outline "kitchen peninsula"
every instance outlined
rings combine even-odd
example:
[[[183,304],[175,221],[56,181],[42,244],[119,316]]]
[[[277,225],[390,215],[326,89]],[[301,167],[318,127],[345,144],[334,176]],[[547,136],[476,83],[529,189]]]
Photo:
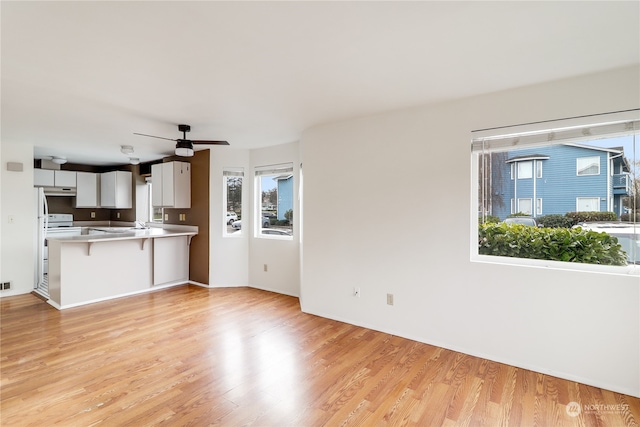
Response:
[[[50,304],[59,309],[63,309],[119,297],[151,291],[155,289],[187,283],[189,276],[189,247],[191,240],[199,231],[196,226],[173,226],[138,229],[130,227],[113,227],[89,229],[81,235],[62,237],[47,237],[49,250],[49,270],[48,277]]]

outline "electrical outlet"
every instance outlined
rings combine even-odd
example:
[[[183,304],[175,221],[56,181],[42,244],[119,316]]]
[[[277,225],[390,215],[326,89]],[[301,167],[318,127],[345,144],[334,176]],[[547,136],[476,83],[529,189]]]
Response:
[[[164,215],[164,221],[168,221],[169,219],[169,215],[170,214],[166,213]]]
[[[387,296],[387,305],[394,305],[394,298],[393,294],[388,293]]]
[[[93,220],[96,216],[96,213],[95,212],[91,212],[90,218],[91,217]]]
[[[117,212],[116,214],[116,218],[119,219],[120,219],[120,212]]]
[[[263,271],[266,272],[268,271],[268,266],[269,265],[265,264],[263,266]]]
[[[359,297],[361,296],[361,292],[359,287],[354,287],[354,291],[353,294],[355,297]]]
[[[181,213],[180,215],[179,213],[179,221],[183,222],[186,221],[186,215],[185,213]]]

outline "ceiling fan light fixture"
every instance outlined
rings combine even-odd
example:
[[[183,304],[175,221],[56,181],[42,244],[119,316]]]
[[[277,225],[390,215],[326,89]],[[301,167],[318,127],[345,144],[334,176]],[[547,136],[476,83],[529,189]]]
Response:
[[[175,154],[178,156],[185,157],[192,157],[194,154],[193,146],[191,142],[192,141],[182,140],[178,140],[176,146],[175,150]]]
[[[129,155],[134,153],[134,149],[132,146],[128,145],[122,145],[121,148],[121,152],[124,154]]]
[[[61,165],[67,163],[67,159],[64,157],[58,156],[54,156],[50,159],[53,163]]]
[[[140,159],[135,157],[130,157],[129,160],[131,165],[138,165],[140,163]]]

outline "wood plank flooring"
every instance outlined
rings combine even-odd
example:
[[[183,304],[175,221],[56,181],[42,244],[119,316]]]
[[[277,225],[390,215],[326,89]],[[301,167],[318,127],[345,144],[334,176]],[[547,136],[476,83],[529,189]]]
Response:
[[[213,289],[186,286],[59,311],[31,294],[0,299],[1,324],[0,347],[0,425],[7,426],[266,426],[637,426],[640,419],[640,399],[564,380],[300,312],[297,298],[247,288]]]

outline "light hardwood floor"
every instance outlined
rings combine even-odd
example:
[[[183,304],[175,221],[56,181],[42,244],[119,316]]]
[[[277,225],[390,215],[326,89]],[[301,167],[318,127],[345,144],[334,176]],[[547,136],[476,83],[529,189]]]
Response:
[[[56,310],[31,294],[0,299],[1,321],[1,392],[0,420],[2,426],[184,426],[343,426],[395,426],[406,425],[429,426],[635,426],[640,419],[640,399],[564,380],[300,312],[297,298],[247,288],[213,289],[185,286],[61,311]],[[566,410],[569,402],[578,402],[579,415],[571,417]]]

